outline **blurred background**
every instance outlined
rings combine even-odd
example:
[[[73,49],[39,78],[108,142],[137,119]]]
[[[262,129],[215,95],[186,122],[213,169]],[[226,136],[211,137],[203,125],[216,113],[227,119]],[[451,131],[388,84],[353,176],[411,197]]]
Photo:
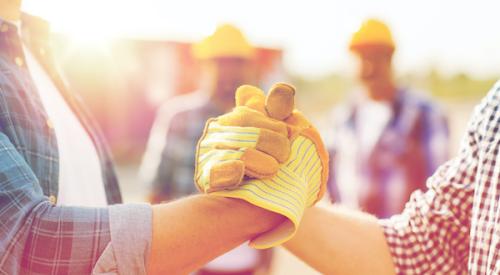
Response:
[[[253,47],[252,64],[254,71],[254,82],[266,90],[275,81],[286,81],[297,87],[298,107],[328,136],[331,129],[328,118],[333,109],[347,102],[353,91],[366,88],[359,82],[358,56],[349,49],[353,34],[360,31],[361,24],[368,18],[379,18],[389,27],[396,47],[392,60],[393,77],[398,87],[411,87],[412,92],[438,106],[446,118],[449,129],[449,140],[443,143],[452,156],[457,149],[472,109],[500,76],[500,37],[498,33],[498,19],[499,2],[486,0],[470,1],[445,0],[397,1],[386,0],[318,1],[274,1],[266,0],[242,1],[220,0],[205,1],[117,0],[25,0],[23,10],[42,17],[50,22],[54,33],[52,39],[57,61],[71,88],[82,96],[102,127],[114,154],[126,203],[148,200],[148,187],[139,176],[139,169],[159,107],[181,95],[189,95],[203,84],[203,62],[193,54],[192,45],[213,34],[219,24],[229,23],[238,28]],[[272,260],[272,274],[316,274],[312,270],[284,251],[279,250]]]

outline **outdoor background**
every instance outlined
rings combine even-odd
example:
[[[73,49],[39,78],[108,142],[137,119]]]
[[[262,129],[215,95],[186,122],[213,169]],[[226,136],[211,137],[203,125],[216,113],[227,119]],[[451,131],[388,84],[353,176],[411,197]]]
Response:
[[[392,29],[396,40],[395,70],[399,84],[409,87],[438,102],[448,115],[451,127],[451,153],[456,151],[471,111],[500,75],[500,41],[498,17],[500,2],[483,0],[475,1],[442,0],[400,1],[381,0],[319,1],[263,1],[224,1],[98,0],[30,0],[25,0],[24,10],[48,19],[54,31],[53,44],[57,51],[57,60],[71,87],[81,95],[97,118],[109,141],[117,163],[122,188],[126,202],[143,201],[146,191],[137,176],[137,170],[157,107],[165,100],[177,94],[187,93],[196,89],[198,64],[190,56],[190,44],[211,33],[219,23],[230,22],[241,28],[252,42],[259,47],[259,67],[264,89],[275,81],[288,81],[297,87],[298,106],[324,131],[328,131],[324,124],[324,117],[335,105],[344,100],[350,91],[357,88],[354,76],[356,61],[346,48],[352,33],[366,17],[377,17],[387,22]],[[280,249],[274,265],[274,274],[314,274],[312,270]]]

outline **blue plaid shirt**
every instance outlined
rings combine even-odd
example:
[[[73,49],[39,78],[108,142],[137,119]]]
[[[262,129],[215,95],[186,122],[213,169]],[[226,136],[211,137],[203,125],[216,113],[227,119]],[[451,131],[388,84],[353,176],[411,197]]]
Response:
[[[411,192],[417,189],[425,189],[426,179],[433,174],[437,167],[448,159],[448,139],[449,135],[447,119],[436,105],[405,90],[400,90],[396,99],[392,104],[393,115],[371,151],[363,154],[359,150],[359,128],[356,117],[358,108],[363,108],[356,102],[349,104],[343,109],[335,110],[331,123],[334,133],[331,139],[327,144],[330,154],[330,162],[332,175],[329,179],[328,186],[332,200],[342,202],[343,199],[338,188],[353,184],[349,182],[340,182],[335,171],[341,167],[339,162],[349,159],[349,165],[353,166],[361,181],[357,196],[358,200],[358,207],[380,217],[388,217],[401,211]],[[346,151],[346,145],[355,146],[354,150]],[[357,154],[350,160],[346,155],[352,154]]]
[[[0,274],[89,274],[99,261],[104,249],[112,250],[112,257],[116,258],[117,271],[123,274],[136,274],[145,273],[145,260],[151,236],[151,212],[149,206],[141,205],[119,205],[106,208],[62,207],[54,206],[57,199],[59,180],[59,163],[57,142],[53,128],[44,109],[25,63],[21,41],[16,26],[0,21]],[[111,159],[92,120],[77,98],[66,90],[51,61],[50,49],[46,43],[49,32],[47,23],[23,14],[22,23],[23,40],[47,71],[69,105],[77,115],[93,141],[100,158],[108,204],[116,204],[122,201]],[[131,239],[137,240],[136,245],[127,244]],[[138,215],[141,220],[136,223]],[[130,263],[136,264],[133,268]]]
[[[207,119],[218,116],[224,113],[222,109],[209,100],[196,98],[202,92],[198,91],[190,95],[182,95],[170,100],[162,105],[155,121],[155,125],[152,130],[151,136],[160,136],[164,141],[164,145],[161,149],[153,146],[148,146],[145,156],[148,156],[153,154],[157,155],[152,162],[151,157],[145,157],[144,165],[155,168],[147,173],[149,177],[153,176],[148,183],[152,188],[152,194],[154,194],[154,202],[166,201],[186,196],[197,193],[198,191],[193,183],[196,145],[203,132],[205,125]]]

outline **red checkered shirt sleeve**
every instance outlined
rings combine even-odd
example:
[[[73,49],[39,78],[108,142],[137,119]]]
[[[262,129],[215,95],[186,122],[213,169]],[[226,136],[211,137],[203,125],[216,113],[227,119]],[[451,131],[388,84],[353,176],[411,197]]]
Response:
[[[380,221],[384,231],[393,259],[398,274],[462,274],[467,272],[468,266],[471,220],[473,206],[474,192],[480,159],[481,138],[479,129],[483,127],[485,102],[477,107],[468,127],[468,131],[462,142],[459,154],[453,159],[442,165],[427,182],[428,192],[416,191],[411,197],[402,214]]]
[[[398,274],[500,274],[498,255],[500,244],[498,236],[500,215],[499,208],[500,170],[498,165],[500,146],[500,80],[476,108],[469,125],[458,156],[440,167],[427,183],[429,190],[425,193],[415,192],[402,214],[381,222]]]

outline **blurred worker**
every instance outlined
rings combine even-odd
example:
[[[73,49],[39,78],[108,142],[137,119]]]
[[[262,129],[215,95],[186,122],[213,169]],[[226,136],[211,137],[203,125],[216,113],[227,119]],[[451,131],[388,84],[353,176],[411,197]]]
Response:
[[[121,194],[110,155],[94,121],[81,102],[64,84],[54,63],[48,22],[26,15],[20,16],[21,0],[0,0],[0,260],[0,274],[187,274],[214,258],[250,239],[270,231],[284,221],[280,215],[242,200],[205,195],[195,195],[172,203],[156,205],[142,204],[121,204]]]
[[[218,26],[214,33],[193,46],[193,54],[201,63],[201,76],[200,89],[190,94],[177,97],[167,102],[160,108],[151,132],[150,138],[141,169],[141,175],[151,187],[150,194],[151,203],[157,203],[190,195],[198,192],[193,184],[195,156],[197,142],[203,132],[204,126],[207,119],[221,115],[234,107],[234,92],[240,85],[255,83],[255,71],[253,65],[254,48],[247,40],[238,28],[228,24]],[[268,267],[270,262],[270,250],[258,251],[243,245],[208,264],[199,274],[252,274],[259,268]]]
[[[359,60],[358,78],[364,89],[353,95],[352,100],[334,112],[330,122],[334,129],[332,141],[329,147],[333,174],[329,183],[329,188],[332,199],[354,208],[360,208],[379,217],[387,217],[402,210],[412,191],[425,187],[425,179],[433,173],[440,163],[444,162],[448,155],[448,131],[447,120],[437,108],[428,101],[418,97],[405,88],[398,87],[393,78],[392,69],[392,58],[396,47],[388,26],[379,20],[369,19],[363,23],[358,31],[352,37],[349,48]]]

